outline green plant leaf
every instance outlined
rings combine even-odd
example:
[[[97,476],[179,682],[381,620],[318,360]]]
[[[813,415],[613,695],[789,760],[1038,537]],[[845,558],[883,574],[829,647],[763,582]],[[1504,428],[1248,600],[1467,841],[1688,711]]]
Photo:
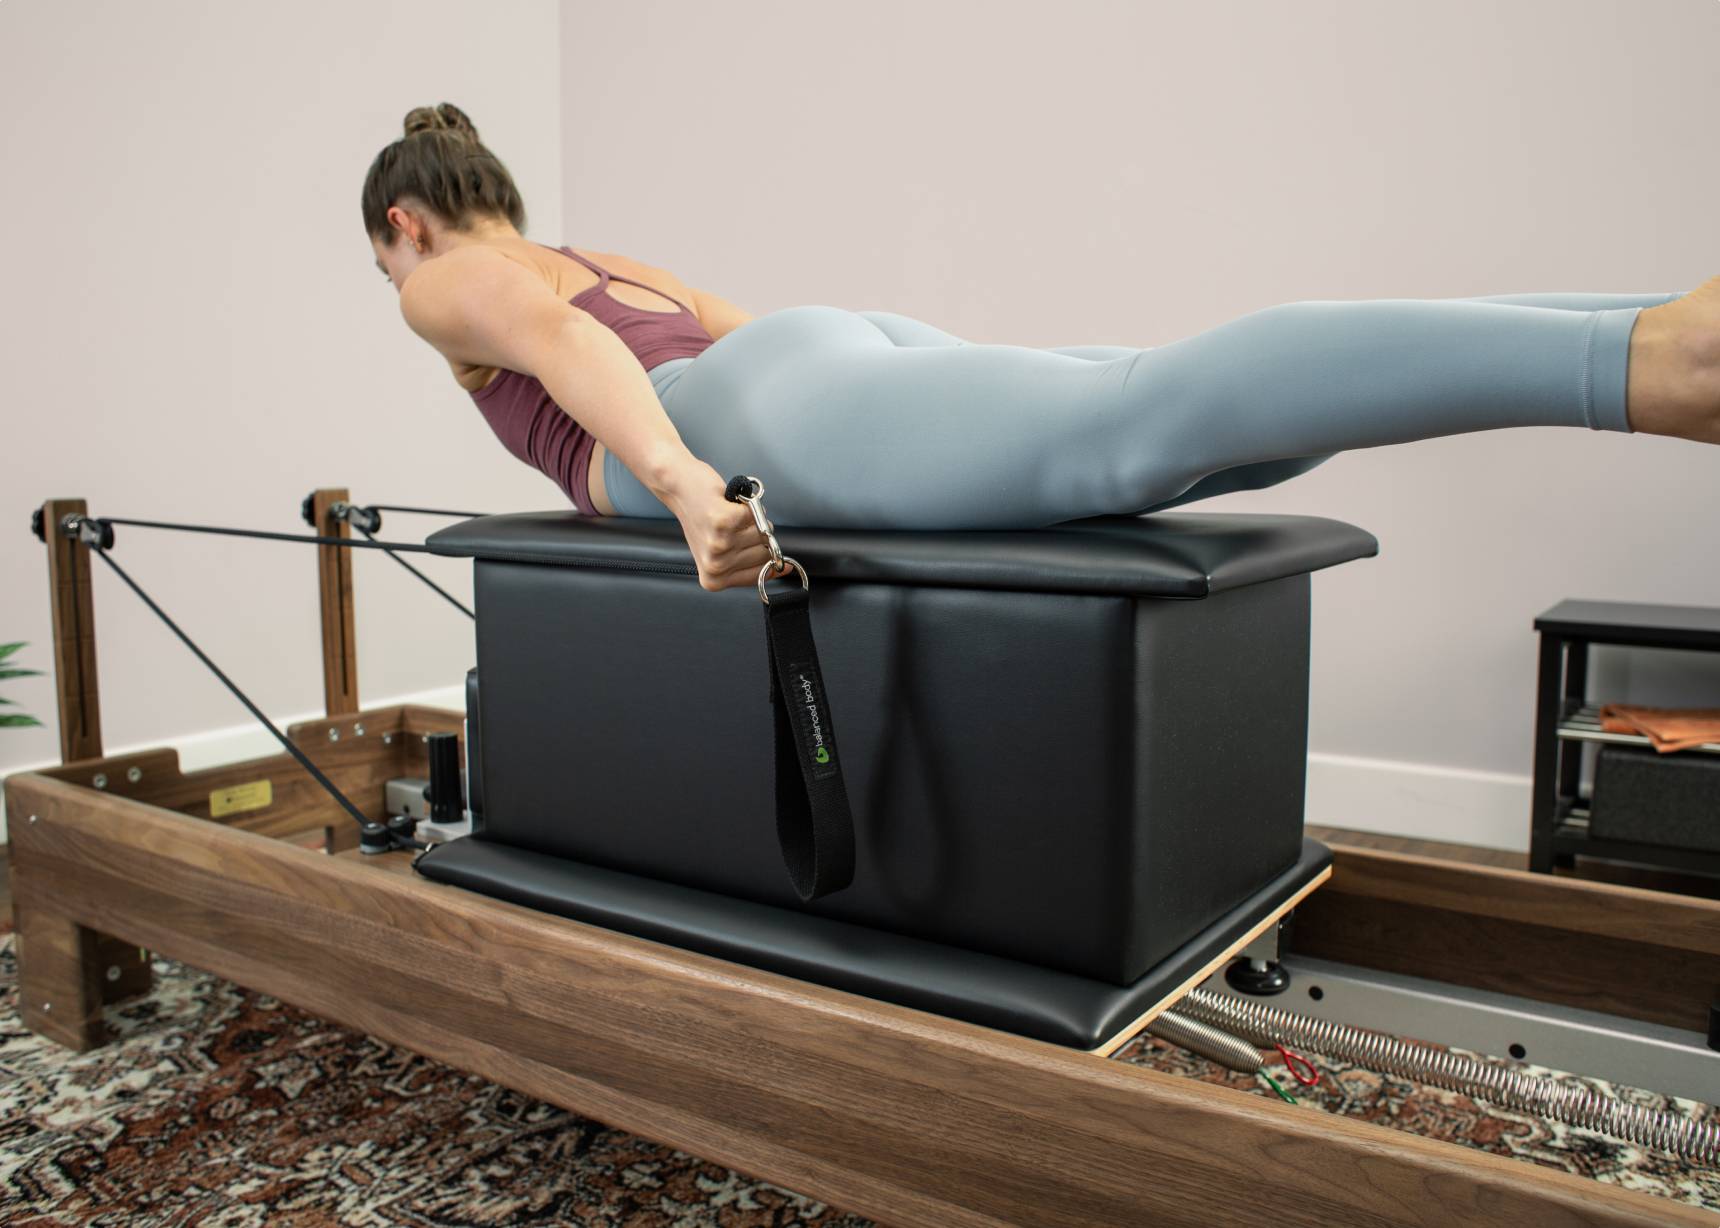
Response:
[[[32,716],[16,713],[0,714],[0,727],[17,727],[40,726],[41,722]],[[4,680],[35,676],[40,676],[42,671],[15,667],[0,668],[0,680]],[[0,663],[4,663],[12,655],[25,646],[24,642],[0,644]],[[16,706],[14,701],[0,697],[0,703],[9,707]]]

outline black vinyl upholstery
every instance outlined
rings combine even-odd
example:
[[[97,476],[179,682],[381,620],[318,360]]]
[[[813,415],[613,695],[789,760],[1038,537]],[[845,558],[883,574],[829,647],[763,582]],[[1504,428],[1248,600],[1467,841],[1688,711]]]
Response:
[[[811,575],[812,619],[856,834],[852,884],[803,906],[790,883],[777,842],[767,654],[757,591],[749,586],[709,592],[698,585],[678,522],[560,513],[480,517],[433,535],[438,551],[475,558],[478,673],[469,693],[484,847],[533,854],[945,946],[1126,988],[1296,866],[1303,852],[1311,571],[1378,552],[1376,539],[1357,527],[1322,517],[1191,513],[1097,517],[1034,530],[921,532],[779,529],[781,544]],[[538,865],[490,854],[492,867]],[[503,892],[500,871],[475,879]]]
[[[1054,592],[1115,593],[1185,599],[1319,569],[1378,553],[1378,540],[1357,526],[1328,518],[1300,515],[1169,512],[1140,517],[1102,515],[1031,530],[878,531],[777,527],[780,545],[816,578],[889,584]],[[454,524],[430,536],[428,545],[447,555],[568,566],[649,564],[692,567],[691,556],[678,521],[635,517],[586,517],[574,512],[536,512],[482,517]]]
[[[1205,967],[1332,863],[1328,848],[1307,838],[1293,864],[1244,901],[1216,917],[1134,983],[1123,986],[897,934],[591,866],[469,837],[435,847],[417,860],[418,871],[430,879],[591,924],[849,992],[1062,1045],[1091,1050],[1103,1044]]]

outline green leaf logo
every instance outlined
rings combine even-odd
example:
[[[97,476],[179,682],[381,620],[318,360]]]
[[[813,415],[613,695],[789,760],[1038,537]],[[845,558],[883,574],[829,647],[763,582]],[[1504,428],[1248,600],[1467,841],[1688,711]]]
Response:
[[[826,747],[820,746],[816,751],[814,756],[815,762],[822,764],[828,763],[830,758],[828,751]]]

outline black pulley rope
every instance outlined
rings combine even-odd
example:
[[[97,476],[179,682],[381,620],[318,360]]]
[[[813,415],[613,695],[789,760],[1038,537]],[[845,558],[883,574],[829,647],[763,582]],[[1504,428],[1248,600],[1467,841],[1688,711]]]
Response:
[[[366,506],[371,510],[379,512],[395,512],[463,519],[479,518],[490,514],[486,513],[469,512],[440,509],[374,504]]]
[[[343,501],[331,505],[325,510],[329,516],[346,524],[384,551],[390,558],[468,617],[475,621],[475,613],[419,569],[400,557],[398,544],[378,542],[374,534],[382,529],[382,511],[426,512],[430,510],[371,505],[358,505]],[[301,505],[301,514],[306,524],[314,530],[320,529],[315,518],[315,493],[305,497]],[[462,513],[430,513],[458,516]]]
[[[389,843],[397,847],[424,849],[425,845],[398,832],[391,831],[366,816],[249,698],[108,553],[104,545],[92,544],[90,553],[103,561],[269,731],[283,747],[351,817],[357,821],[368,836],[379,838],[385,833]]]
[[[109,517],[89,517],[92,522],[100,524],[214,534],[262,540],[280,541],[329,546],[431,554],[440,553],[423,543],[397,543],[372,540],[364,541],[343,537],[284,533],[223,527]]]
[[[772,557],[761,569],[756,583],[764,611],[770,701],[773,707],[777,837],[792,882],[804,902],[848,887],[855,869],[855,834],[810,617],[808,577],[798,562],[783,555],[762,505],[763,482],[745,475],[730,479],[724,498],[747,505]],[[116,525],[351,548],[380,549],[474,620],[476,614],[397,554],[440,553],[425,545],[383,542],[373,536],[383,510],[472,518],[469,514],[431,509],[346,505],[343,519],[365,538],[294,534],[114,517],[80,517],[58,529],[85,542],[229,690],[341,807],[362,826],[365,851],[390,847],[427,847],[388,826],[367,818],[142,589],[108,554]],[[765,592],[765,580],[786,575],[797,571],[801,585],[773,599]]]
[[[385,554],[438,594],[469,618],[476,620],[475,613],[427,575],[396,553],[393,547],[384,545]],[[375,542],[375,538],[367,530],[359,529],[366,539]]]

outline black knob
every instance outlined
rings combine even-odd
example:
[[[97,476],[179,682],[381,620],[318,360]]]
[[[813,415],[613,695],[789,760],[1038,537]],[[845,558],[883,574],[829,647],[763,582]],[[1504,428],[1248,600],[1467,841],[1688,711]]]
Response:
[[[1239,993],[1257,996],[1272,996],[1283,992],[1290,984],[1289,972],[1280,964],[1272,961],[1263,961],[1264,967],[1256,968],[1253,961],[1242,957],[1230,965],[1225,974],[1227,983]]]

